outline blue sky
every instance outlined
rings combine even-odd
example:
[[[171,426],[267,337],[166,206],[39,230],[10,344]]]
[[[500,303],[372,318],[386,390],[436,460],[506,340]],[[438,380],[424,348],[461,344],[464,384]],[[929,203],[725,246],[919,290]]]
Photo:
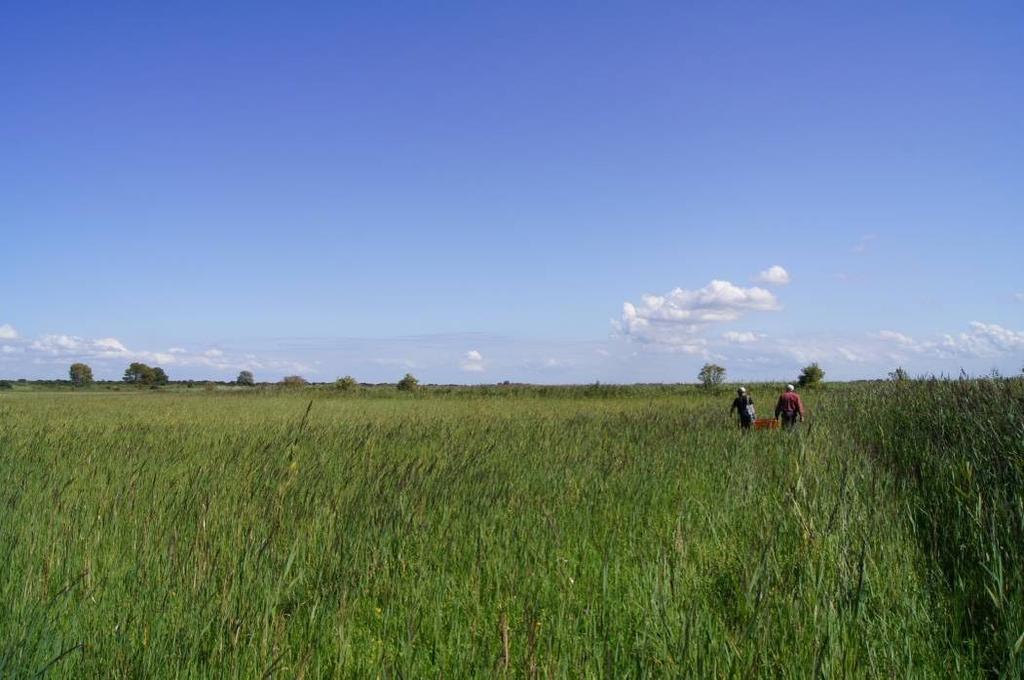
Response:
[[[912,372],[1020,372],[1024,362],[1024,4],[1006,3],[453,3],[68,3],[7,6],[0,28],[0,377],[59,377],[73,360],[87,360],[101,377],[118,377],[130,359],[162,364],[173,378],[232,377],[245,367],[267,380],[297,371],[316,381],[347,374],[369,381],[394,380],[407,370],[430,382],[612,382],[692,380],[704,361],[723,363],[736,380],[791,378],[800,366],[815,359],[835,378],[877,377],[902,364]]]

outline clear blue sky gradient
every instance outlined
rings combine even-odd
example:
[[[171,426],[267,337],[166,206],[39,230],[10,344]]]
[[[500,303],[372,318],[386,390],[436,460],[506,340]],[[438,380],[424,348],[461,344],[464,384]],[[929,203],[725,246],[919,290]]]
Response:
[[[700,331],[710,339],[729,329],[754,331],[783,342],[857,343],[885,328],[923,339],[965,332],[972,320],[1024,332],[1024,63],[1024,3],[910,3],[263,3],[15,3],[0,18],[0,322],[16,329],[18,340],[0,360],[0,375],[62,375],[68,362],[31,350],[32,339],[54,334],[117,339],[132,350],[209,349],[294,361],[320,380],[351,372],[361,379],[393,378],[392,358],[444,382],[690,379],[707,356],[686,355],[611,335],[624,302],[723,279],[744,287],[770,264],[784,265],[794,280],[776,291],[783,309]],[[1020,370],[1024,350],[1013,341],[990,356],[908,357],[918,371]],[[836,377],[871,377],[894,362],[876,353],[856,363],[833,362]],[[765,359],[730,369],[738,377],[789,376],[798,359],[774,365]],[[487,364],[466,372],[461,356],[476,348]],[[182,366],[179,376],[199,377],[212,369]]]

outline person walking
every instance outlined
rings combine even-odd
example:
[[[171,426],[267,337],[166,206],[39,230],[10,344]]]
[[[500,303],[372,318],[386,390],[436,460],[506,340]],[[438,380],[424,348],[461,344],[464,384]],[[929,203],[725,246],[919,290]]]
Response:
[[[737,391],[737,397],[734,399],[730,408],[730,416],[734,409],[738,414],[740,427],[744,429],[750,429],[755,418],[755,412],[753,399],[747,393],[745,387],[740,387]]]
[[[784,429],[789,429],[794,428],[797,422],[803,422],[805,410],[800,397],[796,392],[793,384],[787,384],[785,390],[785,392],[780,396],[776,405],[774,414],[776,419],[782,418],[782,424]]]

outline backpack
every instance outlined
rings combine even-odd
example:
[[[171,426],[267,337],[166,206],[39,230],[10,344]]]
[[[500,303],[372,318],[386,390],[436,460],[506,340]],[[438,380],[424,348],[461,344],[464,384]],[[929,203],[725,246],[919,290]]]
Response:
[[[741,418],[752,421],[756,418],[754,405],[752,399],[749,395],[745,395],[740,399],[742,405],[739,410],[739,414]]]

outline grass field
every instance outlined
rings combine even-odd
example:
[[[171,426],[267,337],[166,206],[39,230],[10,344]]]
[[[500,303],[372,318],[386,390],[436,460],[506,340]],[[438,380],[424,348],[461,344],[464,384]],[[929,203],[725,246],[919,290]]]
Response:
[[[107,677],[490,677],[977,676],[1021,673],[1024,440],[1024,386],[1017,380],[830,387],[804,396],[813,414],[801,432],[740,433],[726,415],[731,393],[708,394],[688,387],[331,394],[323,390],[248,392],[7,392],[0,400],[0,672],[0,676]],[[765,413],[776,394],[756,387],[753,395]]]

